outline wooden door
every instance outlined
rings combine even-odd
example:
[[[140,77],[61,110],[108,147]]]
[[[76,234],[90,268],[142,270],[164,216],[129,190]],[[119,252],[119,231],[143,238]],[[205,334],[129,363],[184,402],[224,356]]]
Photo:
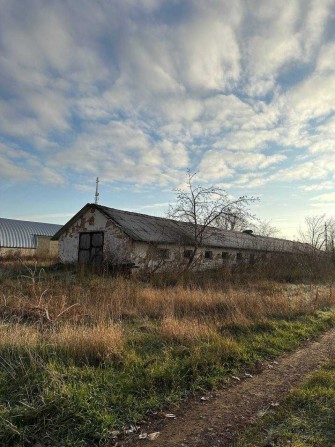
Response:
[[[99,270],[101,268],[103,259],[103,254],[104,232],[84,232],[79,234],[79,241],[78,262],[81,264],[91,265],[95,269]]]

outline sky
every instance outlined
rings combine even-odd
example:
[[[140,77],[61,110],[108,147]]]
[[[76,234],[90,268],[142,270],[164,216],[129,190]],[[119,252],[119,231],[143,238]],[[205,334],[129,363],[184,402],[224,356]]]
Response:
[[[86,203],[94,201],[95,179],[100,178],[100,203],[106,206],[164,216],[168,204],[175,200],[175,188],[182,187],[187,169],[197,173],[198,183],[221,186],[232,196],[248,195],[260,198],[251,208],[254,214],[280,228],[282,236],[294,238],[305,217],[320,214],[335,215],[335,0],[110,0],[0,0],[0,217],[64,223]]]

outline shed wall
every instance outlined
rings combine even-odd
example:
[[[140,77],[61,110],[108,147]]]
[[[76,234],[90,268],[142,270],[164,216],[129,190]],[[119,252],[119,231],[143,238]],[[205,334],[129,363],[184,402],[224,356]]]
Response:
[[[100,231],[104,232],[104,239],[103,254],[105,260],[116,263],[130,260],[131,256],[131,248],[132,244],[130,239],[98,210],[94,208],[91,208],[71,226],[66,231],[59,239],[59,255],[62,262],[67,263],[76,263],[78,260],[79,236],[80,232],[91,232]]]
[[[167,270],[172,269],[181,264],[187,264],[188,260],[184,256],[184,250],[193,250],[193,246],[185,246],[173,244],[167,244],[140,242],[133,241],[109,219],[96,208],[92,207],[84,214],[59,237],[59,255],[62,262],[67,263],[78,263],[79,236],[81,232],[89,232],[102,231],[104,234],[104,241],[103,252],[104,260],[114,264],[125,262],[133,262],[141,270]],[[195,269],[205,269],[225,265],[231,265],[241,262],[247,263],[250,262],[250,254],[255,251],[249,249],[214,248],[205,246],[198,250],[196,257],[197,261],[194,266]],[[167,259],[162,260],[158,255],[159,251],[164,249],[169,251],[169,255]],[[206,258],[205,253],[206,251],[210,252],[211,258]],[[237,260],[237,253],[241,253],[241,259]],[[223,253],[227,253],[227,258],[223,258]]]
[[[184,256],[184,251],[189,250],[193,250],[194,246],[179,246],[171,244],[157,244],[151,245],[144,242],[135,242],[132,252],[132,260],[140,270],[151,270],[158,267],[158,270],[172,270],[178,265],[187,264],[188,260]],[[252,250],[240,249],[240,250],[228,248],[214,248],[205,246],[198,249],[193,265],[193,269],[202,270],[218,267],[225,265],[230,266],[241,263],[247,264],[252,262],[250,256],[252,254],[258,258],[267,256],[265,252],[256,252]],[[169,258],[162,260],[157,255],[158,251],[162,249],[169,250]],[[205,252],[210,252],[212,257],[208,258],[205,257]],[[240,253],[241,259],[237,259],[237,253]],[[222,255],[227,253],[227,258]]]

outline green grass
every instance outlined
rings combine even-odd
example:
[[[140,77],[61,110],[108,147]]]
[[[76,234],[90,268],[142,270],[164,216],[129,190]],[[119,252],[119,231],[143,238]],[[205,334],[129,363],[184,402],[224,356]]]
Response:
[[[163,409],[170,410],[187,396],[217,387],[228,380],[231,374],[235,374],[265,359],[274,358],[286,351],[291,350],[335,325],[335,313],[329,310],[335,307],[335,296],[331,286],[286,285],[269,281],[252,281],[236,285],[228,285],[223,271],[195,276],[196,282],[190,280],[183,285],[154,285],[134,279],[113,278],[40,269],[33,265],[26,272],[8,268],[11,275],[0,280],[0,446],[13,447],[31,447],[37,444],[46,447],[97,446],[110,441],[113,430],[123,430],[148,419],[153,412]]]
[[[330,363],[311,375],[301,386],[292,391],[278,410],[271,412],[258,423],[252,430],[248,430],[235,445],[235,447],[252,447],[271,446],[282,447],[286,446],[295,447],[333,447],[335,438],[335,362],[333,359]]]
[[[274,319],[242,329],[232,327],[223,334],[218,331],[217,336],[188,343],[182,341],[166,339],[160,330],[157,322],[153,321],[144,326],[132,321],[129,330],[131,334],[121,355],[116,359],[96,363],[93,359],[85,363],[55,351],[51,345],[40,349],[24,349],[14,346],[3,348],[0,354],[0,444],[8,447],[19,446],[31,446],[38,443],[44,446],[63,447],[74,447],[99,444],[110,439],[113,430],[126,428],[142,421],[154,411],[171,406],[191,393],[212,388],[227,380],[230,375],[260,360],[273,358],[300,345],[304,340],[315,337],[323,331],[334,326],[334,314],[328,311],[309,316],[301,316],[291,320]]]

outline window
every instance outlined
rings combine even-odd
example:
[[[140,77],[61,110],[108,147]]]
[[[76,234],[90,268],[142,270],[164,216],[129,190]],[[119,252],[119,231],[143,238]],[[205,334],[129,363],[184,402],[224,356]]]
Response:
[[[229,256],[229,253],[227,252],[222,252],[222,259],[224,260],[228,260]]]
[[[213,252],[211,251],[205,251],[205,259],[213,259]]]
[[[187,259],[191,258],[192,254],[193,251],[191,250],[184,250],[184,258],[189,258]]]
[[[249,263],[252,265],[254,265],[256,261],[255,254],[253,253],[252,252],[249,256]]]
[[[236,254],[236,260],[237,262],[241,262],[243,259],[242,252],[241,254],[240,252]]]
[[[158,249],[157,254],[159,259],[162,260],[166,260],[170,258],[170,250],[168,249]]]

